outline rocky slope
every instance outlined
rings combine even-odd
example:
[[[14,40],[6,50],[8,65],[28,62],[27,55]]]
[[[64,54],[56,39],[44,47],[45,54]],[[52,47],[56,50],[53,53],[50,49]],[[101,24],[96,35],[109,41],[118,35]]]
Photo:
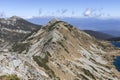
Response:
[[[31,31],[35,30],[40,27],[40,25],[36,25],[26,21],[26,20],[23,19],[19,17],[15,16],[9,18],[8,19],[0,18],[0,48],[6,47],[7,46],[12,44],[10,43],[14,44],[12,43],[17,42],[23,39],[26,35],[31,33]]]
[[[5,50],[1,51],[0,58],[0,74],[1,76],[6,75],[16,74],[21,80],[118,80],[120,79],[119,74],[119,73],[112,64],[113,59],[114,57],[119,51],[106,42],[101,42],[82,31],[65,22],[60,21],[55,19],[54,19],[47,23],[46,26],[33,33],[23,41],[19,42],[13,46],[11,50],[9,51]]]

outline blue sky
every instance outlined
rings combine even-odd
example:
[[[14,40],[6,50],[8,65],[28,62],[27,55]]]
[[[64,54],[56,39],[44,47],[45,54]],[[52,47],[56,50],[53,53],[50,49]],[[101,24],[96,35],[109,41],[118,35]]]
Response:
[[[120,17],[120,9],[119,11],[120,5],[120,0],[0,0],[0,13],[7,16],[8,17],[15,15],[22,17],[26,17],[39,16],[49,16],[66,17],[108,17],[115,18]]]

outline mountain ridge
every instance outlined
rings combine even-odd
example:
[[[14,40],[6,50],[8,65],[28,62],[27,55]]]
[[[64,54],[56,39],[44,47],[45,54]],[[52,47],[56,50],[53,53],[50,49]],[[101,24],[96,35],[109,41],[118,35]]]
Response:
[[[15,41],[20,39],[21,38],[23,37],[21,36],[26,36],[24,35],[28,34],[33,30],[37,29],[37,27],[41,27],[41,25],[36,25],[25,20],[19,17],[15,16],[11,17],[7,19],[1,18],[0,21],[0,38],[8,41]],[[13,37],[15,38],[13,39],[12,40]],[[16,37],[16,40],[13,40],[15,39]],[[19,39],[19,35],[20,37]]]
[[[74,63],[75,66],[76,61],[74,62],[71,62],[72,59],[73,61],[75,57],[75,60],[81,56],[86,57],[82,59],[81,58],[80,62],[84,62],[85,59],[85,61],[84,65],[86,65],[88,63],[85,58],[89,59],[90,54],[94,56],[98,56],[96,55],[94,55],[86,51],[87,48],[89,52],[89,45],[93,45],[91,43],[97,44],[97,46],[99,42],[94,41],[94,39],[89,35],[83,32],[78,30],[74,27],[70,27],[69,24],[63,22],[59,22],[55,21],[55,22],[48,26],[47,25],[48,29],[46,29],[40,30],[36,36],[36,34],[28,38],[28,43],[30,43],[32,45],[28,51],[27,53],[27,50],[23,51],[23,54],[25,54],[29,53],[28,56],[31,55],[31,56],[34,55],[33,58],[33,59],[39,66],[44,67],[44,69],[50,70],[50,72],[51,74],[48,76],[52,76],[52,79],[56,79],[58,78],[57,75],[62,80],[64,79],[62,74],[53,70],[56,69],[53,63],[55,58],[57,61],[57,64],[61,65],[58,62],[60,62],[61,63],[59,59],[60,58],[61,60],[62,56],[64,56],[63,61],[67,61],[66,59],[70,60],[71,64],[72,67],[73,63]],[[80,42],[77,40],[79,40],[81,41],[80,46],[82,47],[81,54],[78,53],[74,48],[70,47],[70,44],[72,45],[79,44],[75,41]],[[91,78],[87,76],[85,78],[91,79],[95,79],[95,74],[94,76],[90,73]],[[100,64],[106,64],[106,61],[102,61],[102,59],[100,62]],[[71,74],[68,72],[66,75],[64,75],[66,79],[71,79],[69,78],[67,78],[67,74]],[[81,73],[81,77],[75,77],[77,78],[75,79],[79,78],[78,79],[82,78],[83,75]],[[34,42],[35,39],[36,41],[36,38],[41,40],[37,41],[39,42]],[[74,43],[74,44],[69,43],[65,40],[70,40],[70,42]],[[37,50],[38,46],[41,47],[42,48]],[[50,28],[48,27],[52,27],[49,32],[48,30]],[[39,38],[41,36],[46,36],[45,37],[41,38]],[[99,63],[98,58],[95,60]],[[80,49],[79,46],[74,47]],[[71,75],[72,80],[73,79],[75,78]],[[101,52],[101,50],[98,49],[98,52]],[[51,64],[50,58],[51,59],[53,59]],[[45,61],[45,64],[41,62],[41,59],[44,63]],[[50,68],[52,67],[55,69],[52,69]],[[88,70],[84,69],[82,69],[86,71]],[[41,35],[38,37],[38,35],[38,34]],[[48,32],[46,32],[46,30],[48,31]],[[35,46],[35,44],[36,45],[36,49]],[[58,52],[55,51],[59,50],[58,51]],[[104,54],[104,52],[101,53]],[[101,58],[99,56],[100,60]],[[76,66],[78,66],[77,63]],[[48,74],[49,74],[49,73],[45,72]],[[35,38],[31,38],[32,37],[33,37]],[[87,42],[86,44],[84,43]],[[100,45],[99,48],[101,47]],[[72,50],[69,49],[71,48]],[[32,51],[35,50],[37,51]],[[71,54],[74,53],[76,54]],[[61,53],[62,55],[60,56]],[[77,68],[73,69],[74,70]],[[43,31],[45,30],[45,32]],[[32,47],[33,45],[34,47]],[[100,54],[98,55],[100,56]],[[91,66],[93,66],[92,64]],[[62,50],[62,53],[61,52]],[[30,54],[31,53],[33,54]],[[51,58],[52,57],[54,58]],[[84,61],[81,61],[82,60]],[[64,65],[65,67],[65,64]],[[89,70],[88,71],[89,73]]]
[[[80,80],[104,80],[108,79],[115,80],[119,80],[120,78],[118,74],[120,74],[118,72],[112,64],[113,59],[117,54],[118,56],[119,51],[110,44],[110,43],[102,41],[97,40],[86,33],[67,23],[62,21],[57,20],[53,20],[51,24],[51,21],[45,25],[45,26],[34,32],[25,39],[24,40],[17,43],[11,48],[13,50],[9,50],[12,52],[3,51],[0,55],[0,62],[2,66],[0,66],[0,71],[4,74],[15,74],[21,79],[26,80],[30,79],[35,80]],[[4,64],[2,61],[5,59]]]

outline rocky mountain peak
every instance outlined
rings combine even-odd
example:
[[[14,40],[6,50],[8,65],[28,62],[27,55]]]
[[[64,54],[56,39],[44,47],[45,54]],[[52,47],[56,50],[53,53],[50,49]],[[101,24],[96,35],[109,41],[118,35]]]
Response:
[[[18,20],[23,19],[17,16],[13,16],[7,19],[13,21],[14,21],[14,22]]]
[[[53,19],[49,21],[46,25],[47,26],[48,26],[57,22],[61,20],[58,20],[60,19],[54,18]]]
[[[13,16],[9,18],[1,18],[0,21],[1,23],[9,25],[12,24],[16,24],[14,23],[18,20],[23,20],[23,19],[17,16]]]
[[[114,67],[113,67],[111,62],[112,58],[110,54],[108,55],[109,52],[106,51],[115,50],[113,46],[112,48],[111,45],[105,42],[103,43],[97,40],[84,32],[65,22],[61,21],[58,21],[54,22],[49,25],[45,26],[47,29],[43,27],[41,29],[34,33],[30,36],[24,41],[18,44],[13,47],[14,51],[16,51],[20,54],[26,54],[26,55],[29,59],[29,61],[31,61],[34,63],[38,64],[38,66],[43,68],[47,76],[48,74],[48,80],[72,80],[94,80],[99,79],[97,80],[103,79],[101,80],[108,79],[115,80],[119,80],[119,78],[116,74]],[[109,46],[110,49],[106,48]],[[114,76],[109,76],[112,75]],[[32,61],[31,59],[32,57]]]
[[[21,40],[26,36],[32,32],[33,30],[37,30],[40,26],[41,28],[41,25],[37,25],[29,22],[19,17],[15,16],[9,18],[8,19],[4,18],[1,18],[0,21],[0,41],[5,42],[10,42],[11,43],[12,42],[13,43]],[[0,48],[4,46],[5,44],[4,43],[2,44],[1,42],[0,47]]]
[[[54,18],[48,22],[52,24],[58,21],[61,21],[57,18]]]
[[[21,17],[17,16],[14,16],[10,17],[10,19],[23,19]]]
[[[51,31],[57,29],[62,29],[60,28],[72,30],[73,29],[77,29],[75,27],[68,23],[57,19],[58,20],[55,19],[53,19],[47,23],[44,28],[48,31]]]

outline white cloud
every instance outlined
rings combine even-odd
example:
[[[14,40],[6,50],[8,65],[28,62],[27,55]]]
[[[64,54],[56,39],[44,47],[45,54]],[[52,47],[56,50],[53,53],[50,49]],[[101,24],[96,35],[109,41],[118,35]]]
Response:
[[[87,8],[84,13],[84,16],[90,16],[92,14],[92,10],[89,8]]]
[[[34,18],[34,16],[19,16],[25,19],[29,19]]]
[[[83,15],[87,17],[93,17],[97,18],[106,17],[110,17],[110,14],[108,13],[103,12],[103,8],[98,9],[94,9],[88,8],[84,11]]]

